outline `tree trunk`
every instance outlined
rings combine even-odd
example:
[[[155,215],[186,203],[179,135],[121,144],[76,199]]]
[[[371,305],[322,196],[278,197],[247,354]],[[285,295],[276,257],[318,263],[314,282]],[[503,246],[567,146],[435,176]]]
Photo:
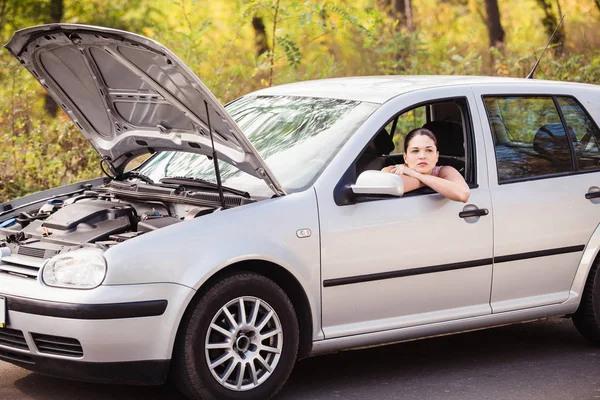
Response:
[[[414,23],[412,11],[412,0],[379,0],[375,2],[381,10],[382,8],[392,19],[400,21],[398,28],[404,26],[411,33],[414,29]]]
[[[402,19],[405,15],[406,11],[406,5],[405,0],[391,0],[392,2],[392,7],[393,17],[398,17],[399,15]]]
[[[412,9],[412,1],[410,0],[404,0],[405,7],[405,12],[404,12],[406,23],[407,30],[410,32],[414,32],[414,27]]]
[[[252,23],[255,33],[255,45],[257,57],[269,51],[268,41],[267,40],[266,29],[262,18],[255,16],[252,19]]]
[[[276,0],[274,16],[273,21],[272,40],[272,44],[270,54],[270,62],[269,75],[268,86],[271,87],[272,85],[274,70],[275,49],[276,47],[276,37],[278,17],[280,5],[280,0]]]
[[[487,15],[487,24],[489,39],[490,46],[493,47],[502,48],[504,45],[504,39],[505,33],[502,27],[500,20],[500,16],[498,4],[497,0],[485,0],[485,3]]]
[[[552,11],[551,0],[537,0],[537,2],[544,12],[544,16],[541,21],[547,34],[549,39],[552,34],[558,25],[558,20],[556,16]],[[566,40],[566,34],[563,25],[557,30],[553,40],[556,44],[555,51],[557,55],[561,55],[563,53],[565,40]],[[560,11],[560,3],[559,4],[557,0],[558,7]]]
[[[63,0],[51,0],[49,6],[49,18],[48,22],[52,23],[56,23],[60,22],[63,16],[64,10]],[[58,110],[58,105],[47,92],[44,97],[44,108],[47,113],[52,117],[56,117]]]

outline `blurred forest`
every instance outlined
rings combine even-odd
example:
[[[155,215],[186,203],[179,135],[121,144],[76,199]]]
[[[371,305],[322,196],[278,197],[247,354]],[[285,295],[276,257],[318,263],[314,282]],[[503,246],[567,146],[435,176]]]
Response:
[[[150,37],[168,47],[188,65],[223,103],[262,87],[294,81],[342,76],[396,74],[457,74],[526,77],[564,13],[566,17],[536,73],[536,78],[594,83],[600,83],[600,9],[600,0],[250,0],[226,0],[215,2],[191,0],[0,0],[0,38],[5,44],[15,30],[35,25],[54,22],[82,23],[124,29]],[[0,53],[0,202],[50,187],[100,175],[99,158],[63,112],[45,94],[40,84],[3,49]]]

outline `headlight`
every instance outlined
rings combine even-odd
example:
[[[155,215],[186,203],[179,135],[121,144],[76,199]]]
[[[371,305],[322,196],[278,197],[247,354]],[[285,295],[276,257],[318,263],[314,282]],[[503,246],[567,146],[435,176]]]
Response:
[[[91,289],[100,285],[106,276],[107,264],[105,259],[99,251],[91,250],[77,250],[71,252],[55,256],[47,261],[43,267],[42,274],[42,280],[47,286],[81,289]]]

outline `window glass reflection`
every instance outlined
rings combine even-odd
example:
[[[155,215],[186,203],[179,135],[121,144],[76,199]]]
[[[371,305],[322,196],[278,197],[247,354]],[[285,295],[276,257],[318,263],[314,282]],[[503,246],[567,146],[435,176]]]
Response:
[[[512,97],[486,97],[484,100],[489,121],[494,137],[496,158],[499,182],[565,173],[573,170],[570,146],[557,110],[551,97]]]
[[[575,152],[578,162],[579,169],[584,170],[596,169],[600,168],[600,151],[599,144],[600,133],[596,125],[583,108],[574,98],[562,97],[558,99],[560,107],[571,135]]]
[[[348,100],[283,96],[247,96],[229,104],[227,110],[264,160],[284,189],[289,192],[304,190],[311,185],[347,140],[379,105]],[[203,155],[180,152],[163,152],[141,168],[140,172],[157,181],[164,177],[194,177],[216,182],[216,178],[213,160]],[[219,168],[224,185],[246,191],[256,196],[269,196],[273,194],[262,180],[241,171],[231,164],[220,161]]]

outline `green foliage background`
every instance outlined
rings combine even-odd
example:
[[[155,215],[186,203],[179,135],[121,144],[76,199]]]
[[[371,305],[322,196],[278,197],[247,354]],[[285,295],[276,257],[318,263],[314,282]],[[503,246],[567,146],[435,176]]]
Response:
[[[129,30],[155,39],[173,50],[204,82],[223,103],[246,93],[264,87],[293,81],[355,75],[408,74],[448,74],[493,75],[523,77],[528,73],[549,37],[542,25],[543,12],[537,0],[499,0],[502,25],[506,33],[504,48],[489,48],[483,0],[413,0],[414,31],[410,32],[386,9],[385,0],[230,0],[219,2],[191,0],[64,0],[63,22],[100,25]],[[0,53],[0,202],[50,187],[100,175],[98,157],[63,113],[56,118],[48,117],[43,110],[43,89],[5,50]],[[535,75],[539,78],[595,83],[600,82],[600,37],[596,33],[600,27],[600,10],[594,0],[559,0],[565,19],[566,42],[563,53],[549,51]],[[14,30],[47,22],[51,0],[0,0],[0,39],[6,43]],[[254,31],[251,22],[253,17],[263,18],[270,51],[257,56]]]

